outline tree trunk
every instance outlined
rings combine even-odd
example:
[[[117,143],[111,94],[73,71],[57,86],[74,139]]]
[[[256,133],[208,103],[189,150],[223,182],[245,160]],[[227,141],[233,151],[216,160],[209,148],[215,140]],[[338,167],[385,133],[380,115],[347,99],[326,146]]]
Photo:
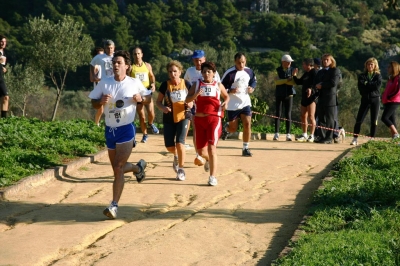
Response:
[[[53,112],[52,116],[51,121],[54,121],[55,119],[59,104],[61,97],[61,90],[57,92],[57,96],[55,104],[53,111]]]

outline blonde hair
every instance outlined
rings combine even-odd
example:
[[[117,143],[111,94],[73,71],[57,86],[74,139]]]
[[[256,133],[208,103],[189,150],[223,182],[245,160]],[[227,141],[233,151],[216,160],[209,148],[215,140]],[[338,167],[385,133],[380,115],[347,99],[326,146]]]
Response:
[[[368,59],[367,60],[364,64],[364,71],[367,72],[368,72],[368,71],[367,67],[368,63],[372,62],[374,65],[374,67],[373,72],[378,73],[380,73],[379,65],[377,59],[373,57],[372,57]]]
[[[178,68],[181,72],[183,72],[183,68],[182,64],[178,61],[177,60],[173,60],[169,62],[166,67],[168,73],[170,67],[174,66]]]
[[[332,55],[330,54],[323,54],[321,58],[321,62],[322,60],[323,62],[324,58],[328,58],[332,61],[331,65],[328,66],[331,68],[336,68],[336,61]]]

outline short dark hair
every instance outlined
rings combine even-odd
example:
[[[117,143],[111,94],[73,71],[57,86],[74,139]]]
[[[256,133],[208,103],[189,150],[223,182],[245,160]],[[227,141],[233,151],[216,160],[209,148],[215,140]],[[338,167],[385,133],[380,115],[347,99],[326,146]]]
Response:
[[[304,60],[303,58],[303,63],[309,66],[313,66],[314,64],[314,59],[310,58],[305,58]]]
[[[125,62],[125,64],[130,66],[131,65],[131,61],[129,52],[128,51],[120,50],[119,50],[114,53],[114,57],[113,58],[119,57],[123,57]]]
[[[244,53],[240,52],[239,52],[235,54],[234,58],[235,62],[236,60],[241,58],[242,56],[246,57]]]
[[[206,68],[210,69],[211,70],[215,73],[216,71],[216,66],[213,62],[209,61],[207,61],[201,64],[201,72],[203,72],[203,69]]]
[[[92,51],[92,55],[93,57],[100,53],[100,52],[104,52],[104,48],[100,47],[95,47]]]
[[[0,34],[0,41],[2,39],[6,39],[6,36]]]

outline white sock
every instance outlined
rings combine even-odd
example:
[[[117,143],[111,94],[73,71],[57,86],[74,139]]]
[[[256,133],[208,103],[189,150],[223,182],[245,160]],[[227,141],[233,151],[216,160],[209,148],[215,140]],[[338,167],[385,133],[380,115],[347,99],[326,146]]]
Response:
[[[246,149],[248,149],[249,145],[249,143],[247,142],[243,142],[243,150]]]
[[[307,137],[307,132],[306,132],[302,134],[306,139]]]

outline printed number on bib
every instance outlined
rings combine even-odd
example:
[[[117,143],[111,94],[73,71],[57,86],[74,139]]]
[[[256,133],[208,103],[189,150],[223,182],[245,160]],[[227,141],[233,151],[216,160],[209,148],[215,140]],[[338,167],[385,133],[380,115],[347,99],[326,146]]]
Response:
[[[214,86],[201,86],[200,89],[204,91],[201,94],[201,96],[214,96],[218,93],[216,93],[217,88]]]
[[[109,119],[111,120],[115,120],[117,123],[124,122],[124,121],[126,117],[126,110],[116,110],[114,109],[109,111]]]
[[[135,74],[136,78],[143,82],[148,80],[148,76],[147,73],[139,73],[141,72]]]
[[[172,102],[174,103],[178,102],[183,101],[186,99],[187,94],[185,90],[176,90],[178,91],[174,91],[170,93],[170,97]]]

